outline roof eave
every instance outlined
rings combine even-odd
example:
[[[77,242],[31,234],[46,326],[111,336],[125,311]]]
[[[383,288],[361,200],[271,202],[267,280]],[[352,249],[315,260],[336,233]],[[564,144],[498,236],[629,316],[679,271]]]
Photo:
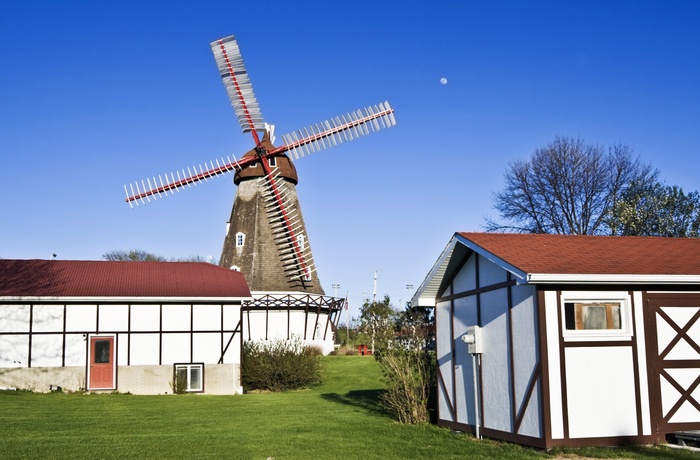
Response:
[[[678,285],[700,285],[700,275],[680,275],[618,274],[561,274],[539,273],[527,273],[527,284],[634,284]]]
[[[0,296],[0,303],[17,302],[81,302],[91,302],[95,303],[106,302],[141,303],[147,302],[152,303],[164,302],[173,303],[219,302],[223,303],[251,301],[253,297],[169,297],[165,296],[143,297],[100,296],[8,296]]]

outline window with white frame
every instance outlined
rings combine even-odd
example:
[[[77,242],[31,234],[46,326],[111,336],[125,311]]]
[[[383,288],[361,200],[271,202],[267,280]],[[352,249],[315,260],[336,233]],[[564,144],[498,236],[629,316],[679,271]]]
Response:
[[[241,232],[237,232],[239,233],[236,233],[236,247],[243,247],[245,243],[245,234]]]
[[[562,328],[565,339],[578,339],[617,338],[622,339],[631,337],[630,301],[627,295],[619,297],[613,296],[608,297],[591,295],[585,296],[574,296],[563,294],[561,304],[563,308],[562,317]]]
[[[268,162],[269,166],[273,168],[276,167],[276,157],[273,156],[268,158]]]
[[[305,237],[303,234],[299,234],[296,238],[297,240],[297,244],[300,250],[304,250],[305,248]]]
[[[203,392],[204,368],[204,363],[189,363],[187,364],[174,364],[174,373],[173,390],[175,393],[194,392]]]

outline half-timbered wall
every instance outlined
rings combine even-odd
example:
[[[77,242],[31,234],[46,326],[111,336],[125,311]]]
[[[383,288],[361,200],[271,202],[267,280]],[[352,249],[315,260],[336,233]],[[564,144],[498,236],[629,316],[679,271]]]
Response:
[[[62,371],[71,382],[56,380],[52,383],[69,388],[79,386],[80,375],[84,385],[88,356],[88,338],[96,335],[114,336],[117,367],[152,366],[164,366],[156,371],[172,381],[172,371],[174,363],[201,363],[212,365],[232,365],[233,369],[224,384],[230,391],[239,390],[238,369],[240,362],[240,305],[219,303],[192,303],[188,304],[158,303],[21,303],[0,305],[0,387],[8,385],[3,382],[3,374],[9,379],[9,369],[48,369],[57,376],[62,373],[55,368],[73,368],[72,372]],[[127,370],[117,371],[117,385],[119,390],[120,373],[126,378],[131,373]],[[162,381],[158,388],[168,390],[168,381]],[[49,388],[32,388],[41,391]],[[13,378],[16,387],[17,378]]]
[[[651,432],[649,413],[649,394],[646,373],[645,334],[641,291],[619,291],[586,286],[581,290],[548,290],[543,294],[548,345],[549,403],[551,414],[551,437],[554,445],[618,444],[649,436]],[[578,331],[566,329],[565,304],[578,300],[604,303],[611,300],[622,305],[620,330],[600,331]]]
[[[472,253],[440,296],[436,305],[437,347],[439,372],[438,379],[438,396],[439,424],[472,431],[476,430],[473,360],[461,338],[469,326],[477,325],[483,328],[483,352],[477,365],[477,384],[480,402],[478,423],[482,434],[539,446],[543,437],[543,426],[541,404],[541,373],[535,287],[515,284],[510,278],[508,272],[482,257]]]

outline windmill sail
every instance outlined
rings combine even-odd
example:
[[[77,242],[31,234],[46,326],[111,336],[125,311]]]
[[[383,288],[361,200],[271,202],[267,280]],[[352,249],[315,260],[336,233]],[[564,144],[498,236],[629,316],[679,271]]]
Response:
[[[269,157],[289,152],[294,160],[311,153],[319,151],[395,125],[394,111],[387,101],[379,104],[354,111],[312,126],[301,131],[297,131],[282,136],[285,145],[267,150],[262,156]],[[126,202],[132,205],[136,204],[150,202],[150,197],[161,196],[187,185],[195,185],[200,181],[243,168],[258,161],[257,155],[240,159],[230,159],[212,162],[205,166],[193,167],[194,173],[189,167],[187,172],[177,173],[177,178],[171,173],[165,175],[165,182],[157,181],[155,177],[139,182],[135,182],[125,186]]]
[[[253,92],[251,83],[247,72],[237,43],[234,36],[231,36],[215,41],[210,44],[219,71],[230,100],[243,132],[253,132],[256,142],[260,142],[254,132],[265,130],[265,124],[257,101]]]
[[[340,117],[336,117],[304,129],[304,131],[297,131],[281,136],[286,144],[277,150],[290,153],[294,159],[313,153],[379,130],[383,128],[393,127],[396,123],[392,109],[387,101],[377,105],[354,111]]]

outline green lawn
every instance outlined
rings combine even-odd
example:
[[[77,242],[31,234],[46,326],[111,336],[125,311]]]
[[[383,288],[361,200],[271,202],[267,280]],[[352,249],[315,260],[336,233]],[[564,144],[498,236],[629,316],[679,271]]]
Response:
[[[376,403],[381,386],[381,373],[372,357],[323,357],[327,382],[316,389],[278,394],[262,393],[239,396],[173,395],[165,396],[50,394],[37,394],[22,392],[0,392],[0,459],[25,458],[148,458],[313,459],[502,458],[554,458],[556,455],[505,443],[475,440],[470,435],[458,434],[433,426],[404,426],[398,423]],[[647,459],[699,458],[695,453],[663,448],[614,450],[598,449],[577,452],[585,455]]]

